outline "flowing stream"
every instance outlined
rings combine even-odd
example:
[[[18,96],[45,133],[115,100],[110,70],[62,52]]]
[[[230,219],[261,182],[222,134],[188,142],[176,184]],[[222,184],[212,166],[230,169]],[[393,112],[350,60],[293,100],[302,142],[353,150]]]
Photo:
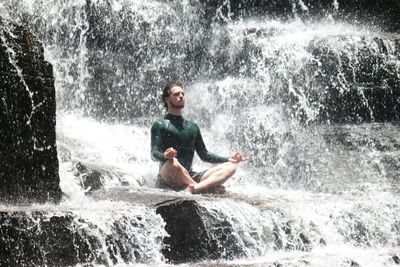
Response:
[[[79,0],[0,0],[0,16],[28,27],[44,45],[45,58],[53,65],[57,98],[57,142],[60,165],[61,187],[68,197],[58,206],[39,206],[23,208],[27,211],[40,209],[55,214],[66,210],[86,219],[98,227],[91,233],[103,242],[104,265],[166,265],[161,253],[162,237],[166,235],[161,217],[144,206],[122,202],[95,201],[86,196],[75,167],[78,162],[102,171],[106,188],[125,186],[138,191],[158,191],[154,186],[159,164],[150,159],[150,127],[153,121],[164,113],[159,93],[167,80],[184,81],[187,97],[185,117],[198,122],[208,149],[220,155],[228,155],[237,150],[251,159],[239,165],[237,173],[225,186],[232,197],[213,202],[196,195],[202,206],[229,220],[247,257],[196,263],[200,266],[394,266],[399,263],[400,240],[399,153],[400,143],[398,117],[390,108],[379,108],[380,99],[369,96],[378,90],[390,92],[393,85],[400,85],[400,50],[399,39],[368,26],[363,27],[350,22],[337,21],[328,15],[318,20],[301,20],[294,10],[291,19],[282,20],[259,15],[231,16],[230,1],[222,1],[220,6],[212,8],[199,1]],[[115,230],[115,220],[124,225],[128,238],[134,238],[141,246],[130,248],[135,251],[128,263],[107,254],[104,235]],[[140,233],[128,224],[126,218],[138,218],[142,218],[143,229]],[[194,169],[199,170],[210,167],[195,157]],[[307,7],[301,0],[293,2],[307,12]],[[340,100],[347,94],[354,97],[354,102]],[[332,1],[333,10],[340,8],[338,1]],[[4,207],[12,211],[22,208]],[[177,196],[186,194],[178,191]]]

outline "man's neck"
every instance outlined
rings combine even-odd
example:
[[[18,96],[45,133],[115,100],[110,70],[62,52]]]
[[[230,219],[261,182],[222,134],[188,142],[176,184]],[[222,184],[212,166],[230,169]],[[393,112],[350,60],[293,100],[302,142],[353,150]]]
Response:
[[[168,109],[168,114],[170,114],[176,116],[182,116],[183,112],[183,109]]]

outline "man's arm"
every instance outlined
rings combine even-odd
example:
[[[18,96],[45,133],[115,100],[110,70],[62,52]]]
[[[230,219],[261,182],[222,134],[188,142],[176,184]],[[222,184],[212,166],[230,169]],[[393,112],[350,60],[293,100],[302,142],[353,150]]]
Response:
[[[164,154],[161,137],[161,132],[162,124],[161,122],[158,122],[154,123],[151,129],[151,156],[154,161],[159,161],[164,162],[167,160],[164,156]]]
[[[198,131],[198,132],[196,140],[196,151],[199,156],[201,160],[211,163],[223,163],[228,161],[230,159],[227,157],[222,157],[212,153],[208,151],[204,143],[200,130],[196,124]]]

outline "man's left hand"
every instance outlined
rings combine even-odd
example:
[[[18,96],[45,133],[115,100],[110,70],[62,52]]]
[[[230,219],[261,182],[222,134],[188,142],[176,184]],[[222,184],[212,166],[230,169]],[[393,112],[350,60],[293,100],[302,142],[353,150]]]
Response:
[[[247,158],[243,158],[241,154],[239,153],[241,152],[237,152],[235,153],[229,157],[228,161],[232,163],[238,163],[242,161],[249,159]]]

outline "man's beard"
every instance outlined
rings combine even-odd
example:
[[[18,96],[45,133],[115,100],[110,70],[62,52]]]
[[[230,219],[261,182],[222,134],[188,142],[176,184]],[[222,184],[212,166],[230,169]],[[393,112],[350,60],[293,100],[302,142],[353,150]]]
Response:
[[[183,103],[179,104],[176,104],[170,103],[172,108],[177,109],[183,109],[185,105],[184,101]]]

